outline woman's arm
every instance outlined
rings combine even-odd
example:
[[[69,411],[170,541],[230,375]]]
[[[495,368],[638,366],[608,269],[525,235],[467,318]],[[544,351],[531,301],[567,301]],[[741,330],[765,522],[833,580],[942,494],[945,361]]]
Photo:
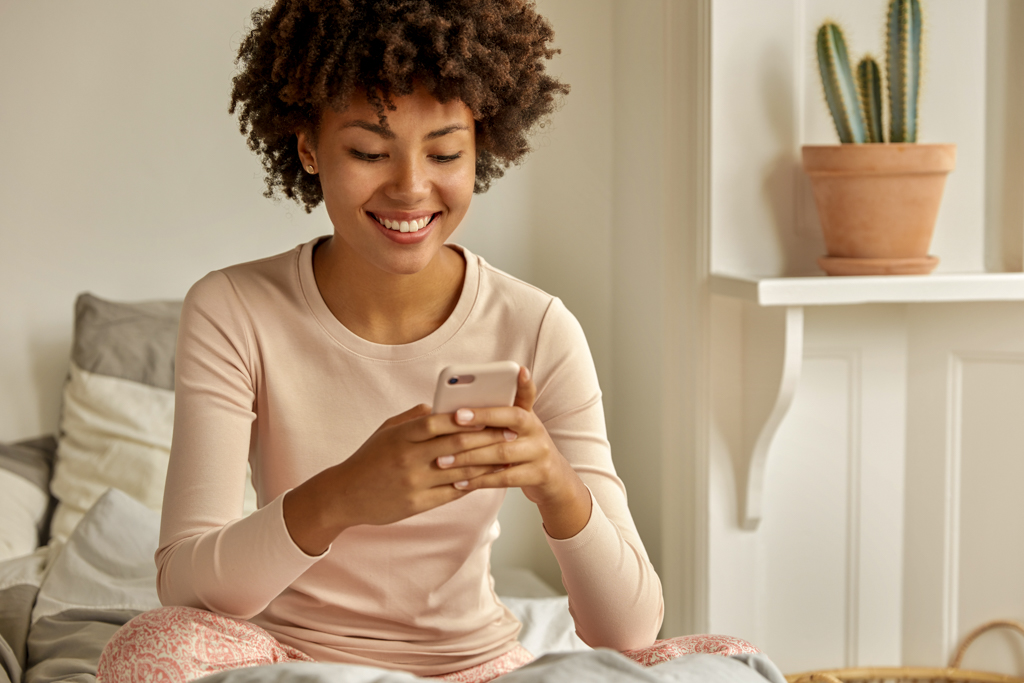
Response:
[[[175,425],[162,511],[160,546],[156,555],[159,597],[164,605],[185,605],[208,609],[233,617],[248,618],[262,611],[268,603],[319,559],[305,553],[292,541],[285,524],[281,497],[242,519],[243,486],[255,416],[254,407],[259,371],[255,342],[243,306],[226,275],[215,271],[196,283],[186,297],[179,326],[175,373]]]
[[[558,559],[579,636],[588,644],[622,650],[649,646],[655,639],[663,618],[662,587],[637,533],[627,505],[624,486],[615,473],[605,432],[603,412],[595,370],[581,327],[557,299],[547,311],[538,340],[534,374],[536,388],[527,373],[521,372],[519,396],[515,407],[471,411],[461,423],[501,427],[517,433],[514,441],[458,454],[451,466],[492,464],[503,469],[470,480],[462,490],[517,486],[539,507],[552,549]]]

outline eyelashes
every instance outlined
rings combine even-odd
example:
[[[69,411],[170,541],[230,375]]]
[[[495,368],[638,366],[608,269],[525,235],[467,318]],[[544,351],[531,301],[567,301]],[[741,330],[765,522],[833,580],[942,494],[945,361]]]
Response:
[[[388,158],[388,154],[378,153],[367,153],[352,148],[350,151],[351,156],[362,161],[373,162],[381,161]],[[430,155],[428,156],[436,162],[442,164],[451,162],[462,158],[463,152],[450,155]]]
[[[387,155],[381,154],[375,154],[362,152],[358,150],[353,149],[349,151],[353,157],[365,161],[378,161],[384,158]]]

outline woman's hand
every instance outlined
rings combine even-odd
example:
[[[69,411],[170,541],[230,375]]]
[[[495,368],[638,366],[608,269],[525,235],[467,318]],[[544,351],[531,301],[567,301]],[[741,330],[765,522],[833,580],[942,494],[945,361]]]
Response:
[[[319,555],[348,527],[362,524],[381,525],[395,522],[463,497],[470,491],[453,485],[492,471],[494,467],[485,465],[439,466],[438,459],[456,453],[489,447],[507,441],[503,429],[490,429],[454,423],[452,415],[432,415],[429,405],[420,405],[385,421],[350,458],[321,472],[286,494],[283,507],[286,526],[296,544],[307,554]]]
[[[537,391],[528,371],[524,366],[519,372],[517,395],[513,406],[457,411],[454,416],[456,424],[464,427],[487,428],[504,434],[502,441],[456,452],[451,456],[441,458],[438,463],[445,470],[466,471],[470,468],[482,468],[486,473],[456,479],[451,487],[463,492],[484,488],[520,487],[527,498],[536,504],[542,516],[547,533],[555,539],[570,538],[582,530],[590,519],[591,509],[590,492],[555,446],[542,422],[533,411]]]

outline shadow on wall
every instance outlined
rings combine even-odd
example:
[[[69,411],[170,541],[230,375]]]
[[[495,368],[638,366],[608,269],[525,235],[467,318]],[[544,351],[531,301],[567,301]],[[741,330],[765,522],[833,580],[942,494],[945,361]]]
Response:
[[[38,423],[42,425],[57,425],[61,406],[62,388],[68,373],[72,341],[66,325],[46,325],[32,328],[29,350],[32,376],[36,393],[35,399],[38,412]],[[69,306],[69,318],[71,313]]]
[[[817,274],[816,260],[825,250],[809,185],[803,176],[799,145],[799,132],[792,126],[797,114],[794,110],[796,100],[791,77],[792,68],[787,52],[776,46],[767,50],[761,63],[762,102],[778,148],[782,150],[764,171],[763,196],[765,203],[770,207],[775,231],[785,259],[784,272],[791,275]]]

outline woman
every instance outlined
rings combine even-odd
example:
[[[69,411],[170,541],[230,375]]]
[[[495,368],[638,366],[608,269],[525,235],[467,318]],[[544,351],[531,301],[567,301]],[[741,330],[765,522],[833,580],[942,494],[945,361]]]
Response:
[[[495,269],[466,249],[445,243],[465,215],[472,197],[528,152],[527,138],[569,89],[545,73],[553,31],[528,0],[384,0],[281,0],[253,13],[254,27],[241,46],[231,106],[267,172],[268,197],[279,192],[311,209],[323,201],[335,231],[284,254],[210,273],[190,290],[182,312],[176,363],[176,416],[157,561],[162,609],[140,616],[119,632],[105,651],[99,674],[104,681],[129,680],[146,667],[170,671],[178,681],[256,663],[310,660],[382,666],[424,675],[484,681],[532,659],[515,640],[521,625],[494,595],[488,564],[504,490],[518,486],[537,507],[562,573],[578,633],[587,644],[625,651],[651,647],[662,622],[662,589],[631,519],[606,439],[598,381],[582,329],[559,300]],[[452,363],[512,360],[521,366],[515,405],[432,416],[429,402],[439,370]],[[241,482],[250,463],[261,508],[243,519]]]

